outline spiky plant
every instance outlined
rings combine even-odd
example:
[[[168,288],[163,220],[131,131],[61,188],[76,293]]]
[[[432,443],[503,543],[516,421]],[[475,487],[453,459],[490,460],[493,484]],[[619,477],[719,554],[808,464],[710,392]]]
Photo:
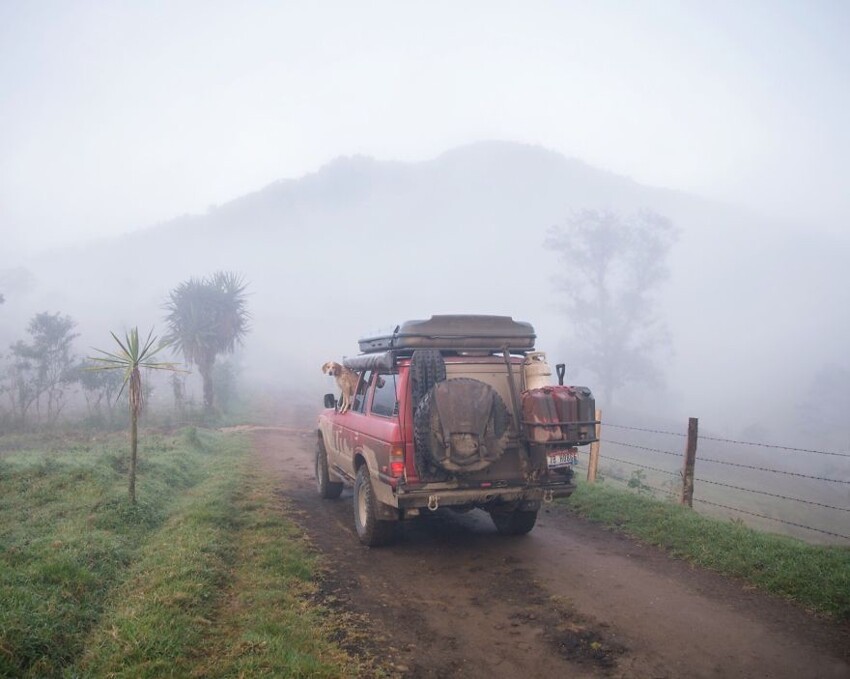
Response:
[[[158,344],[152,328],[145,342],[140,342],[137,326],[127,332],[123,342],[114,332],[110,333],[118,345],[119,351],[111,352],[94,348],[101,356],[88,358],[98,363],[89,370],[123,370],[124,380],[116,401],[127,390],[131,424],[130,435],[131,455],[129,477],[129,496],[132,504],[136,504],[136,492],[135,488],[138,444],[138,423],[144,404],[141,369],[178,371],[177,365],[169,362],[156,362],[151,359],[169,344],[165,341]]]
[[[204,404],[206,412],[212,413],[214,406],[213,367],[218,354],[232,353],[248,331],[249,315],[245,291],[248,285],[241,276],[233,272],[219,271],[209,277],[193,278],[183,282],[170,292],[169,298],[164,307],[167,312],[166,319],[170,331],[166,339],[182,353],[187,364],[196,364],[203,380]]]

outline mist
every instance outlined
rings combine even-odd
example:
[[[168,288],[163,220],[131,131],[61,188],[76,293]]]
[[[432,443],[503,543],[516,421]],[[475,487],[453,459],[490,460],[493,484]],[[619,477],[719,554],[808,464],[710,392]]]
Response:
[[[375,4],[364,10],[330,2],[298,9],[253,3],[239,9],[186,2],[178,8],[134,7],[104,9],[95,2],[49,8],[7,2],[0,10],[0,82],[8,94],[0,103],[0,295],[0,354],[25,335],[28,320],[41,311],[67,313],[77,324],[76,355],[107,344],[110,332],[136,326],[163,330],[163,303],[179,282],[223,270],[239,272],[248,283],[251,331],[237,354],[242,391],[277,389],[317,408],[331,385],[318,366],[357,352],[357,337],[413,319],[448,313],[502,314],[532,323],[551,362],[567,363],[568,381],[594,387],[594,375],[572,357],[573,341],[587,319],[567,316],[556,279],[567,275],[545,243],[547,231],[580,210],[653,211],[670,220],[680,233],[669,255],[670,276],[657,290],[654,306],[670,340],[654,357],[663,378],[654,384],[630,383],[601,408],[628,421],[682,428],[691,415],[716,434],[843,451],[850,449],[850,425],[837,404],[850,404],[850,284],[850,198],[847,189],[848,48],[841,31],[850,17],[844,5],[826,2],[804,7],[771,3],[653,6],[624,10],[610,4],[540,3],[525,7]]]

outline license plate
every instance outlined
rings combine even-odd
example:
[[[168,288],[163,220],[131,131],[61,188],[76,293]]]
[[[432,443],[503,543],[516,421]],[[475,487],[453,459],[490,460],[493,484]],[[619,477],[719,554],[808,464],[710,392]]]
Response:
[[[578,450],[569,450],[567,451],[557,451],[548,453],[548,468],[555,468],[569,466],[578,464]]]

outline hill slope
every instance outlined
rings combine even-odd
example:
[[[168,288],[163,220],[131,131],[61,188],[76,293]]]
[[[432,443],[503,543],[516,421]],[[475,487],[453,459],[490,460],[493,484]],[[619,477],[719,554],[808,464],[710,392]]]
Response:
[[[605,208],[628,211],[646,207],[670,217],[682,232],[672,258],[672,277],[660,300],[671,330],[675,355],[667,358],[668,384],[681,413],[726,417],[733,428],[798,404],[800,390],[823,363],[842,362],[850,336],[848,318],[835,310],[850,308],[850,298],[843,271],[850,258],[849,244],[812,232],[765,223],[732,208],[679,192],[648,187],[541,148],[504,142],[483,142],[448,151],[434,160],[418,163],[385,162],[363,157],[341,158],[302,178],[280,181],[201,215],[184,216],[127,236],[43,256],[27,264],[37,281],[28,293],[7,300],[3,343],[22,335],[26,318],[43,309],[60,310],[78,319],[86,345],[97,343],[107,328],[161,322],[160,307],[169,289],[182,279],[224,268],[242,271],[251,282],[254,329],[243,358],[250,374],[285,383],[306,381],[320,390],[324,384],[317,368],[326,359],[356,351],[355,336],[409,318],[455,312],[501,313],[532,321],[538,329],[540,346],[569,364],[564,337],[582,320],[563,318],[552,282],[556,259],[543,248],[546,230],[577,208]],[[572,380],[590,379],[572,365]]]

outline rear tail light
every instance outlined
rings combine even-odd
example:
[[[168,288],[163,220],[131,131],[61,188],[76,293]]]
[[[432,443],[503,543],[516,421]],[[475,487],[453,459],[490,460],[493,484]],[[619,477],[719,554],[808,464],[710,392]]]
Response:
[[[391,449],[390,458],[390,464],[389,466],[390,476],[396,478],[401,478],[404,474],[404,446],[395,446]]]

